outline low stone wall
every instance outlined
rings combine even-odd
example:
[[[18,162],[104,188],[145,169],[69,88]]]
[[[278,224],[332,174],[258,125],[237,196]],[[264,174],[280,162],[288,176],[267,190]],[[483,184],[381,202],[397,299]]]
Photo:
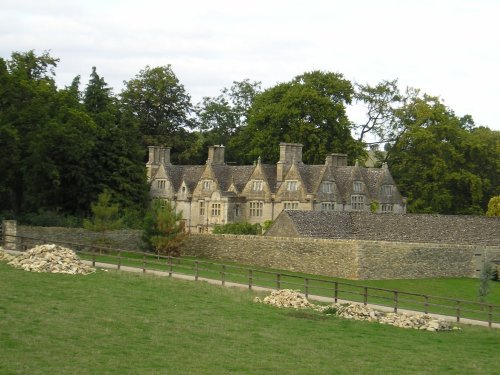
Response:
[[[20,238],[19,243],[22,249],[27,249],[45,243],[55,243],[59,242],[66,243],[73,243],[85,245],[98,245],[103,237],[100,233],[94,232],[81,228],[42,227],[24,226],[18,226],[17,234]],[[104,234],[104,237],[110,246],[125,250],[136,251],[140,251],[140,237],[141,231],[137,230],[116,230]]]
[[[354,279],[358,279],[357,263],[357,241],[337,241],[318,239],[305,239],[253,236],[221,235],[194,234],[189,236],[187,243],[182,252],[183,255],[195,256],[217,260],[224,260],[265,267],[308,273]]]
[[[388,279],[399,278],[404,279],[438,277],[477,277],[484,257],[491,259],[500,259],[500,247],[480,245],[476,246],[466,245],[353,240],[266,237],[256,236],[210,235],[191,235],[182,254],[218,260],[226,260],[286,270],[352,279]]]
[[[447,277],[478,277],[484,257],[500,260],[500,246],[444,244],[354,240],[225,235],[190,234],[182,250],[182,255],[246,264],[285,270],[352,279],[373,279]],[[89,245],[98,243],[100,234],[82,229],[68,228],[53,228],[18,226],[17,235],[22,237],[18,243],[24,248],[30,248],[36,244],[62,242]],[[140,250],[140,230],[121,230],[107,233],[106,238],[110,240],[114,247],[126,250]],[[39,238],[42,240],[32,240],[28,238]]]

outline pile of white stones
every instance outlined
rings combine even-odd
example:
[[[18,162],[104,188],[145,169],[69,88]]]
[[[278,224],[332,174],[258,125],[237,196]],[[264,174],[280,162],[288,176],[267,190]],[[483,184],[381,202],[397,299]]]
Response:
[[[415,315],[403,313],[386,313],[370,308],[366,306],[352,303],[350,304],[341,304],[337,303],[326,307],[335,310],[335,315],[343,318],[357,320],[363,320],[396,326],[396,327],[418,329],[420,330],[435,331],[451,330],[452,328],[448,321],[433,318],[429,315],[425,314],[417,314]],[[321,310],[325,310],[324,306]]]
[[[273,291],[270,296],[266,296],[262,301],[258,296],[253,300],[256,302],[273,305],[278,307],[293,308],[312,308],[315,306],[313,304],[309,303],[307,299],[298,291],[287,289],[281,289],[283,290]]]
[[[8,264],[16,268],[22,269],[26,271],[35,272],[75,274],[85,275],[96,271],[95,269],[84,264],[75,253],[73,250],[52,244],[50,245],[46,244],[37,246],[27,251],[16,257],[11,261]]]
[[[4,251],[3,248],[0,247],[0,261],[4,261],[8,262],[15,258],[11,255]]]
[[[387,324],[403,328],[408,328],[431,331],[441,331],[445,330],[458,329],[457,327],[452,327],[448,321],[435,319],[426,314],[421,314],[413,315],[401,313],[387,313],[373,309],[363,305],[354,303],[343,304],[337,303],[327,306],[323,306],[311,304],[299,291],[285,289],[277,291],[274,291],[262,300],[258,296],[253,300],[256,302],[268,304],[279,307],[290,308],[311,308],[321,312],[327,313],[331,311],[333,315],[346,319],[361,320],[383,324]]]

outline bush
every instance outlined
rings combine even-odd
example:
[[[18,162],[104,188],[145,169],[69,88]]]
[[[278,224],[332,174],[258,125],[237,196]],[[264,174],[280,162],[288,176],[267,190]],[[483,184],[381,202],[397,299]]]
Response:
[[[83,222],[83,218],[64,214],[54,211],[49,211],[41,210],[36,213],[27,213],[20,216],[18,218],[19,223],[23,225],[37,226],[48,227],[68,227],[77,228],[82,227]]]
[[[156,199],[152,203],[150,208],[145,217],[142,238],[145,250],[154,251],[159,255],[174,256],[180,256],[180,248],[186,237],[184,229],[185,224],[182,218],[182,213],[176,213],[174,208],[170,202],[166,202]]]
[[[240,223],[230,223],[222,225],[215,225],[213,231],[214,234],[228,234],[249,235],[258,235],[262,234],[262,228],[259,223],[253,224],[246,222]]]

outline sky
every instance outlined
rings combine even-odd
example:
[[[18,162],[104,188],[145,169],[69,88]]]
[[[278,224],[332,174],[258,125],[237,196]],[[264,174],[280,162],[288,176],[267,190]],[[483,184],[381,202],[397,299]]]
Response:
[[[264,89],[289,80],[305,72],[319,70],[340,73],[353,82],[374,85],[384,80],[398,79],[400,88],[414,87],[429,95],[438,96],[459,116],[471,114],[477,124],[500,130],[500,21],[500,0],[372,0],[301,0],[254,0],[250,1],[204,0],[163,1],[159,0],[81,0],[0,0],[0,58],[9,59],[12,52],[34,50],[39,54],[46,50],[60,61],[56,70],[56,83],[61,87],[69,85],[75,76],[82,75],[83,90],[94,65],[98,73],[118,95],[123,87],[123,82],[133,78],[148,65],[152,67],[170,65],[196,105],[204,96],[217,96],[224,87],[230,87],[233,81],[248,79],[261,82]],[[361,116],[358,108],[351,116]]]

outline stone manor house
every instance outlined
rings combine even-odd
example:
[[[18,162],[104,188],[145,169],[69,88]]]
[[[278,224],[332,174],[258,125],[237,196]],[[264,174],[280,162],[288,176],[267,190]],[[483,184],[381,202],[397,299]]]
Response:
[[[405,201],[398,190],[386,164],[379,168],[367,168],[357,165],[347,166],[347,154],[328,154],[323,165],[307,165],[302,162],[302,145],[293,143],[280,143],[280,159],[275,165],[261,163],[260,159],[252,165],[239,166],[226,164],[224,158],[224,146],[213,146],[209,147],[206,165],[173,165],[170,161],[170,147],[149,146],[149,159],[146,165],[148,179],[151,185],[150,197],[172,201],[177,212],[182,211],[186,226],[189,230],[199,232],[210,232],[214,225],[238,222],[262,223],[267,220],[274,220],[284,210],[329,211],[370,211],[370,204],[375,201],[379,202],[378,213],[406,213]]]

